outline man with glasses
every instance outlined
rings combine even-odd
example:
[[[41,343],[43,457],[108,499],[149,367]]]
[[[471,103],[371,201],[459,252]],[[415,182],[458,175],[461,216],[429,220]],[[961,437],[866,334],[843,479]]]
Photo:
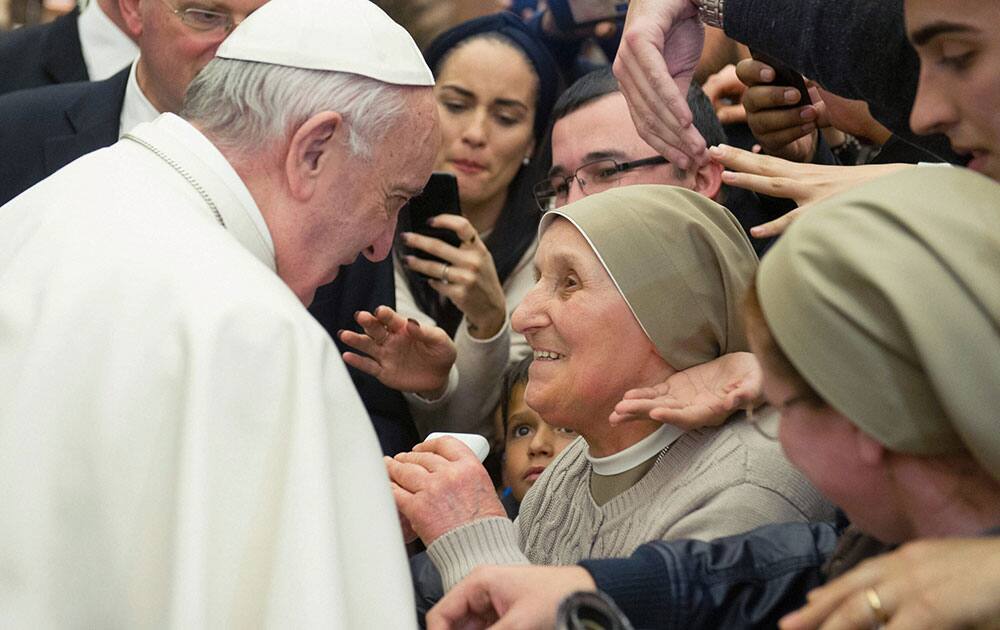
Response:
[[[137,38],[141,54],[131,66],[106,81],[49,86],[0,97],[0,200],[3,204],[81,156],[116,142],[120,136],[139,124],[151,121],[163,112],[178,112],[192,78],[215,56],[216,50],[235,26],[266,0],[121,0],[122,13],[131,33]],[[330,333],[355,326],[352,313],[360,310],[371,311],[381,304],[396,305],[391,262],[359,260],[345,269],[336,282],[321,288],[310,311]],[[351,376],[358,387],[387,454],[408,450],[419,438],[402,395],[350,367]]]
[[[215,56],[215,51],[235,25],[266,0],[226,0],[208,5],[186,0],[123,0],[120,4],[125,25],[138,44],[140,55],[130,67],[103,81],[43,87],[0,97],[0,146],[3,150],[0,154],[0,204],[4,203],[75,159],[92,151],[112,144],[137,124],[150,121],[163,112],[175,112],[179,109],[190,81]]]
[[[719,163],[710,161],[698,167],[685,170],[671,164],[641,139],[630,117],[627,103],[609,66],[580,78],[561,95],[553,110],[552,149],[553,159],[548,178],[534,185],[534,194],[542,211],[557,207],[612,187],[639,184],[663,184],[685,187],[727,206],[748,233],[750,227],[761,222],[756,199],[752,193],[724,186],[721,179],[723,168]],[[725,143],[725,134],[709,101],[698,85],[692,84],[688,94],[688,102],[694,116],[694,124],[710,145]],[[759,254],[767,245],[751,240]]]

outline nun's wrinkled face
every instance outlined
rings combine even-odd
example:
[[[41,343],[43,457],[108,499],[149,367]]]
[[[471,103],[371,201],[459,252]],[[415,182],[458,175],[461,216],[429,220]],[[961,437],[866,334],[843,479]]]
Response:
[[[525,335],[534,352],[525,398],[526,403],[551,425],[573,429],[587,437],[598,426],[606,425],[611,411],[627,390],[659,381],[665,363],[645,334],[609,275],[581,233],[567,220],[558,217],[542,234],[535,259],[538,281],[513,314],[512,327]]]
[[[997,69],[1000,65],[1000,4],[994,0],[907,0],[905,4],[907,34],[919,54],[921,65],[919,82],[910,122],[914,131],[921,134],[946,133],[955,152],[971,157],[968,167],[1000,182],[1000,73]]]
[[[781,415],[777,436],[789,461],[802,471],[819,491],[833,503],[845,511],[853,523],[864,531],[886,542],[900,542],[906,538],[902,512],[895,503],[884,465],[883,450],[874,439],[865,434],[844,415],[817,397],[814,392],[804,392],[777,368],[771,349],[774,342],[769,331],[755,330],[751,325],[749,337],[751,348],[760,361],[763,374],[763,390],[768,403],[779,410]]]

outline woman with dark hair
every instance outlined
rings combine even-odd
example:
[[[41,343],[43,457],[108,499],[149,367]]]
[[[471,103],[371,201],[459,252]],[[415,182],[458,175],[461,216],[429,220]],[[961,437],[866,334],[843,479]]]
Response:
[[[436,78],[435,93],[438,105],[443,139],[435,169],[453,174],[457,180],[462,215],[441,214],[429,220],[431,227],[454,231],[461,241],[458,247],[425,235],[401,230],[400,244],[441,259],[432,260],[396,252],[397,313],[381,307],[376,317],[363,312],[357,317],[366,334],[342,333],[343,341],[369,354],[370,359],[347,353],[347,362],[378,377],[386,385],[405,391],[418,428],[424,434],[434,430],[466,431],[492,435],[492,418],[505,368],[531,353],[523,337],[510,330],[509,315],[533,283],[531,266],[540,214],[530,189],[547,171],[550,159],[544,139],[559,80],[556,66],[545,48],[514,15],[502,13],[468,21],[440,35],[424,54]]]

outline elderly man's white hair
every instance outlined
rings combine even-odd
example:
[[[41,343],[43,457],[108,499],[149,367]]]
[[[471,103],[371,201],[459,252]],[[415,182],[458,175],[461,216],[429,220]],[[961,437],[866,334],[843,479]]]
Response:
[[[371,157],[373,148],[407,111],[406,96],[418,87],[395,85],[351,73],[313,70],[250,61],[214,58],[190,84],[180,116],[194,123],[218,145],[243,154],[269,146],[272,142],[283,141],[292,130],[320,111],[336,111],[342,116],[347,128],[349,151],[364,160]]]

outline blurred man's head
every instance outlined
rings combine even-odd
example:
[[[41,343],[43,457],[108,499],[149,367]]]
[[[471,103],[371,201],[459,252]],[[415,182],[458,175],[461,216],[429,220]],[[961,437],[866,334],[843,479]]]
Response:
[[[215,55],[217,49],[235,26],[267,0],[119,0],[120,9],[130,35],[138,42],[140,55],[137,71],[137,80],[143,93],[153,106],[160,112],[174,112],[179,111],[189,84],[197,74]]]
[[[906,31],[921,59],[921,69],[918,90],[911,116],[911,126],[917,134],[943,133],[948,136],[955,151],[972,158],[968,166],[996,180],[1000,180],[1000,54],[1000,4],[993,0],[905,0]]]
[[[305,304],[311,302],[316,288],[335,279],[340,266],[352,263],[360,252],[373,261],[388,255],[399,209],[422,189],[430,175],[440,142],[439,122],[432,92],[433,77],[409,35],[367,0],[344,0],[331,4],[324,0],[273,0],[238,30],[192,83],[181,113],[217,146],[244,181],[265,220],[274,245],[277,273]],[[316,28],[289,29],[305,13],[319,24]]]
[[[594,71],[578,80],[562,94],[553,111],[551,189],[555,193],[553,204],[557,207],[610,187],[639,184],[668,184],[692,189],[712,199],[717,198],[721,187],[721,166],[713,162],[696,169],[682,170],[660,158],[654,149],[642,140],[632,121],[627,104],[609,67]],[[698,85],[692,84],[688,97],[695,124],[710,146],[724,142],[725,135],[710,103]],[[576,172],[577,179],[570,178]]]

